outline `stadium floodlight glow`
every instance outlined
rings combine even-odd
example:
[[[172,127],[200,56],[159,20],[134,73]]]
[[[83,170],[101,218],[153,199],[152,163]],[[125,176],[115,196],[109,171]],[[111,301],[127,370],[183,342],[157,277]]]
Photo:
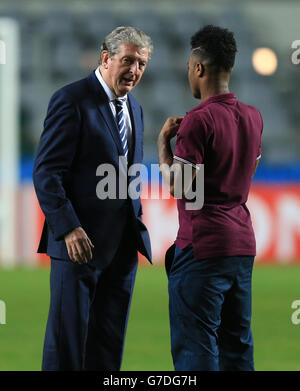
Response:
[[[19,163],[19,89],[19,31],[18,24],[15,20],[8,18],[0,18],[0,42],[6,43],[1,45],[5,58],[1,57],[5,64],[0,64],[0,263],[4,266],[13,266],[17,257],[17,220],[16,205],[19,175],[18,169]]]
[[[278,63],[277,56],[275,52],[271,49],[269,48],[257,48],[253,53],[252,59],[252,63],[255,70],[258,73],[265,76],[269,76],[275,73],[277,69]]]

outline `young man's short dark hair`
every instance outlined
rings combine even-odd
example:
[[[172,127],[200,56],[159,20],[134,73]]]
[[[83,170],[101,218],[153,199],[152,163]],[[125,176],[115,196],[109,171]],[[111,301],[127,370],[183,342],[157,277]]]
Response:
[[[227,29],[211,25],[208,25],[203,28],[194,34],[191,39],[191,48],[202,57],[210,61],[210,65],[214,67],[219,70],[228,71],[232,69],[234,65],[235,57],[237,50],[236,42],[234,36],[234,34]]]

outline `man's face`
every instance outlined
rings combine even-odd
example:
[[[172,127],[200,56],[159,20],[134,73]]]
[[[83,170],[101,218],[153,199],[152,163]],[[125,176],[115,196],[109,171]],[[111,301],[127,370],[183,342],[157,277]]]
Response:
[[[146,68],[149,56],[149,50],[146,48],[141,48],[135,45],[128,43],[124,43],[120,45],[118,53],[111,57],[110,58],[107,51],[102,52],[102,66],[105,70],[105,80],[110,88],[114,91],[115,95],[119,97],[123,96],[132,90],[139,82]]]
[[[198,99],[202,98],[201,97],[201,94],[199,86],[199,78],[197,75],[196,65],[194,57],[191,54],[189,59],[188,66],[188,76],[190,87],[191,90],[194,97]]]

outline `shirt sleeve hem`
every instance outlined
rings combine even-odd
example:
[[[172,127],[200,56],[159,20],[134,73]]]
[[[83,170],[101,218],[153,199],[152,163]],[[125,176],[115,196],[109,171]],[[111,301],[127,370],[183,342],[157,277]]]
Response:
[[[173,157],[174,159],[182,162],[186,164],[190,165],[195,168],[195,169],[200,170],[200,166],[188,161],[184,159],[174,155]]]

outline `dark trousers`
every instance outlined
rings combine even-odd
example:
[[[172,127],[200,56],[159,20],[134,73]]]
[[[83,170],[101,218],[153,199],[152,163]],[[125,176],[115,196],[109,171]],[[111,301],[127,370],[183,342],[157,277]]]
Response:
[[[182,249],[175,246],[168,251],[166,259],[166,267],[168,276],[170,325],[171,329],[171,347],[174,366],[175,370],[248,371],[254,370],[253,355],[253,339],[250,325],[251,321],[251,285],[254,256],[219,257],[215,258],[195,260],[192,245]]]
[[[50,306],[44,344],[42,370],[64,371],[73,370],[120,370],[129,311],[138,262],[136,247],[125,237],[120,246],[115,257],[109,267],[104,270],[100,270],[94,267],[92,263],[82,265],[68,261],[51,259],[50,290]]]

